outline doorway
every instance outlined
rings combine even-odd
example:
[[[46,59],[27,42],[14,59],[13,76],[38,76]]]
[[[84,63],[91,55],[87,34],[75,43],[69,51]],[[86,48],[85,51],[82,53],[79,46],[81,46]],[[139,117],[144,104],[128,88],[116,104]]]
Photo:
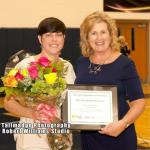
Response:
[[[149,32],[148,25],[148,21],[143,20],[139,21],[123,20],[117,20],[117,23],[119,35],[121,35],[125,36],[126,40],[129,45],[129,47],[131,51],[130,57],[133,59],[137,68],[137,70],[139,74],[140,78],[142,82],[146,82],[148,78],[148,30]]]

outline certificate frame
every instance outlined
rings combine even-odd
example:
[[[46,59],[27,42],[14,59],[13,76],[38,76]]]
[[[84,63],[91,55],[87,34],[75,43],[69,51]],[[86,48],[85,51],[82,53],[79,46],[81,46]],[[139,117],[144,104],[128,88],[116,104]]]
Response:
[[[118,120],[118,109],[117,90],[117,86],[115,85],[80,85],[68,84],[67,87],[66,95],[65,100],[62,106],[62,117],[63,121],[70,124],[70,129],[75,130],[100,130],[100,128],[105,126],[110,123]]]

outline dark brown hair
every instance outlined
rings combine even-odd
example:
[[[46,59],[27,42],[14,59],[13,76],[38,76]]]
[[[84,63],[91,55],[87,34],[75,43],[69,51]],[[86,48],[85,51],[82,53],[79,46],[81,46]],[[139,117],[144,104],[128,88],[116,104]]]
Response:
[[[56,18],[52,17],[48,18],[46,18],[40,22],[39,26],[38,27],[38,35],[40,35],[41,37],[41,35],[49,32],[53,33],[54,32],[62,32],[65,36],[66,32],[66,27],[64,23],[60,20]]]

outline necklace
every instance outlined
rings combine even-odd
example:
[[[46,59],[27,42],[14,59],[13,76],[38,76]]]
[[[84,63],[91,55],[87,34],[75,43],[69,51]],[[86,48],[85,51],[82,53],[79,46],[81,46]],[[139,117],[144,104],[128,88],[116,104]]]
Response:
[[[101,68],[103,64],[99,64],[96,66],[90,62],[90,64],[88,68],[89,70],[89,74],[98,74],[96,73],[101,71]]]
[[[110,53],[110,55],[106,58],[102,64],[94,65],[96,64],[93,64],[90,60],[90,63],[88,67],[89,71],[89,74],[94,74],[95,75],[102,70],[102,67],[111,56],[112,53]]]

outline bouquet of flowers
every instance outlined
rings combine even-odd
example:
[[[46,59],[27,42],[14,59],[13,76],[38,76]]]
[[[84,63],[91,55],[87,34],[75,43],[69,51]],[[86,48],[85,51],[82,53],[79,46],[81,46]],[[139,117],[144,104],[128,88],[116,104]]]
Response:
[[[11,69],[6,75],[1,78],[3,82],[4,86],[0,88],[0,92],[4,92],[5,90],[6,96],[13,95],[15,95],[15,98],[23,105],[29,107],[36,108],[34,109],[38,111],[41,110],[45,117],[40,121],[43,123],[54,123],[56,120],[56,124],[61,122],[61,120],[58,116],[58,110],[63,102],[62,103],[61,95],[64,90],[65,90],[66,86],[66,82],[64,78],[64,76],[67,70],[68,69],[63,66],[65,62],[61,61],[54,62],[50,61],[47,57],[40,57],[36,62],[32,62],[27,66],[29,67],[21,69],[15,68]],[[53,149],[59,149],[59,147],[62,149],[68,148],[66,143],[69,139],[67,135],[62,135],[62,134],[58,136],[52,135],[51,133],[47,135],[50,142],[50,144]],[[61,141],[61,145],[59,144],[58,143],[61,136],[61,140],[64,139],[64,142]],[[54,141],[58,141],[56,145]],[[57,148],[56,147],[57,144]]]

